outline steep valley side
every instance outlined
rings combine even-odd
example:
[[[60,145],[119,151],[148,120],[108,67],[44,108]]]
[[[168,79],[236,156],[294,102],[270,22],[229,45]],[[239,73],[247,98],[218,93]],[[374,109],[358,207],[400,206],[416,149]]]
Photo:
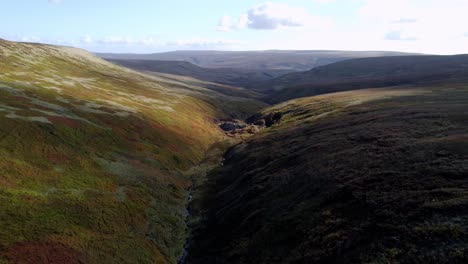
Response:
[[[265,110],[254,118],[260,120],[273,114],[281,117],[278,122],[230,149],[225,155],[223,165],[209,173],[207,182],[203,187],[204,197],[196,201],[202,218],[194,232],[193,242],[189,251],[187,263],[465,263],[468,259],[468,168],[467,164],[468,150],[468,89],[463,85],[446,85],[435,87],[406,87],[353,91],[298,99],[282,103]]]
[[[176,263],[183,250],[186,236],[185,207],[191,180],[187,171],[201,163],[213,144],[224,141],[226,137],[214,121],[220,118],[245,117],[263,108],[265,104],[251,98],[231,96],[205,88],[197,82],[165,76],[151,76],[112,64],[82,50],[66,47],[26,43],[18,43],[0,40],[0,204],[0,263]]]

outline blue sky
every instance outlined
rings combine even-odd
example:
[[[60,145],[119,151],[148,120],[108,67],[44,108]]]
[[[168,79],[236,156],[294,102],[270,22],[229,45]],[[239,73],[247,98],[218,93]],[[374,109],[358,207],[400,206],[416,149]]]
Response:
[[[0,30],[0,37],[11,40],[40,42],[74,46],[97,52],[128,52],[145,53],[189,49],[247,50],[282,49],[328,49],[351,50],[390,50],[442,54],[468,53],[468,19],[465,13],[468,8],[468,0],[290,0],[286,1],[218,0],[23,0],[9,1],[5,0],[2,4],[2,26]]]

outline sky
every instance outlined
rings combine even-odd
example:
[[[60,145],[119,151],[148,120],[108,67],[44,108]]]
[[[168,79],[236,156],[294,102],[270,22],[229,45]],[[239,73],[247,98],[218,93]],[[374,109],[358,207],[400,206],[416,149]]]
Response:
[[[17,41],[36,42],[73,46],[96,52],[109,52],[150,53],[177,50],[262,50],[277,49],[310,50],[384,50],[438,54],[455,54],[468,53],[468,0],[271,0],[109,0],[0,0],[2,12],[2,25],[0,29],[0,38]]]

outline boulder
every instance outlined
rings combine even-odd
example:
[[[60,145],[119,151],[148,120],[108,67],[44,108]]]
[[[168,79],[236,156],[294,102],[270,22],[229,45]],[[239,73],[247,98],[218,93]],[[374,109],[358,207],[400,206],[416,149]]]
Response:
[[[225,123],[224,123],[219,126],[222,130],[227,131],[232,131],[236,130],[236,125],[233,123],[227,122]]]

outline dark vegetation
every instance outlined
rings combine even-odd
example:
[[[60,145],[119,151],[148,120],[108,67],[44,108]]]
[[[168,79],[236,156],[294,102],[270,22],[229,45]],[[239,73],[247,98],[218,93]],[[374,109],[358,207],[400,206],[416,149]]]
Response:
[[[149,60],[134,60],[110,59],[108,60],[112,62],[132,69],[149,72],[155,72],[172,74],[182,76],[187,76],[206,81],[242,87],[254,87],[259,83],[272,79],[291,72],[291,70],[285,70],[263,69],[265,70],[234,68],[203,68],[188,62],[182,61],[171,61]]]
[[[276,50],[268,51],[178,51],[162,53],[148,54],[98,54],[98,56],[107,59],[132,60],[151,60],[174,61],[185,61],[201,67],[214,68],[228,68],[241,69],[270,70],[306,71],[319,66],[333,63],[349,59],[358,58],[388,56],[394,56],[415,55],[409,53],[378,51],[330,51],[324,50],[298,51]]]
[[[268,98],[272,102],[279,102],[294,98],[303,97],[335,92],[368,88],[384,87],[400,85],[428,85],[442,83],[466,83],[468,80],[468,55],[457,55],[453,56],[416,56],[369,58],[356,59],[344,61],[320,67],[304,72],[290,73],[271,80],[259,85],[255,90],[269,94]]]
[[[465,108],[468,103],[468,90],[465,86],[447,85],[438,87],[363,90],[294,100],[266,110],[254,120],[262,120],[273,114],[281,114],[281,119],[269,128],[233,148],[226,153],[224,165],[211,172],[205,189],[206,197],[197,202],[200,208],[209,208],[197,230],[189,256],[189,263],[466,263],[468,259],[468,151],[468,113]]]

